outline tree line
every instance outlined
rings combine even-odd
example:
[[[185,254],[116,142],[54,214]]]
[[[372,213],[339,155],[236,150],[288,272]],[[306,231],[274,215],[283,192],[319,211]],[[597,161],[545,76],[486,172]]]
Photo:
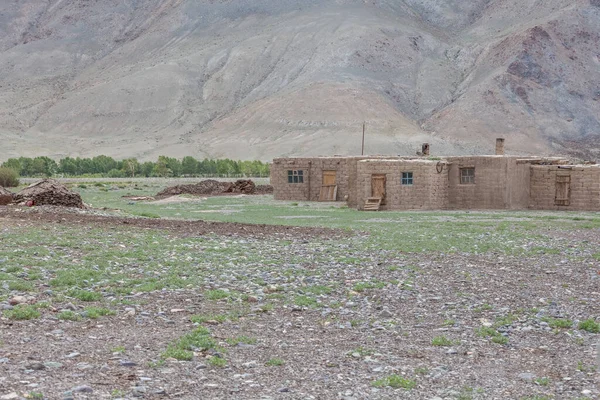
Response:
[[[9,159],[3,163],[2,167],[13,169],[22,177],[38,177],[43,176],[50,177],[59,175],[71,177],[80,176],[93,176],[117,178],[122,177],[171,177],[194,176],[217,177],[269,177],[269,164],[258,161],[239,161],[228,159],[208,159],[198,160],[188,155],[181,159],[163,156],[159,156],[156,162],[148,161],[142,162],[134,158],[116,160],[109,156],[101,155],[91,158],[62,158],[58,162],[46,156],[32,158],[22,157]]]

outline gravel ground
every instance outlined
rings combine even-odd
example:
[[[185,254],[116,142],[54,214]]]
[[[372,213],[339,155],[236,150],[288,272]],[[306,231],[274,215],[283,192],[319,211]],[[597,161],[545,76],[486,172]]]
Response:
[[[0,215],[0,284],[0,307],[5,310],[0,322],[0,399],[27,398],[70,399],[150,398],[195,399],[567,399],[600,398],[597,345],[600,338],[593,325],[600,321],[600,263],[597,256],[600,234],[598,229],[544,232],[546,249],[550,238],[560,250],[525,256],[499,253],[405,253],[398,251],[372,251],[363,246],[366,235],[336,230],[109,217],[96,213],[1,210]],[[86,268],[88,262],[107,275],[100,280],[84,279],[76,286],[102,296],[90,300],[55,283],[66,273]],[[189,284],[166,286],[153,291],[141,287],[176,268]],[[204,342],[186,346],[184,354],[168,350],[196,331]],[[39,318],[17,319],[13,312],[24,307],[23,302],[39,312]],[[134,247],[151,261],[135,261],[127,251]],[[107,315],[92,318],[90,306],[107,309]],[[22,281],[32,285],[27,289],[10,285]],[[103,270],[102,258],[111,266]],[[123,272],[116,279],[105,278]]]

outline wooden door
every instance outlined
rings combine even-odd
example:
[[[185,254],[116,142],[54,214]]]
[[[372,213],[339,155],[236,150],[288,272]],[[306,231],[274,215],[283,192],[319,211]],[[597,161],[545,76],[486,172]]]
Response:
[[[386,174],[373,174],[372,177],[372,184],[371,197],[382,198],[382,204],[385,204],[386,186]]]
[[[336,171],[323,171],[322,182],[322,186],[331,186],[336,185]]]
[[[322,184],[319,196],[319,201],[336,201],[337,195],[336,175],[336,171],[323,171],[322,180]]]
[[[571,189],[570,187],[571,179],[570,175],[556,175],[556,180],[555,205],[564,206],[570,206],[570,199]]]

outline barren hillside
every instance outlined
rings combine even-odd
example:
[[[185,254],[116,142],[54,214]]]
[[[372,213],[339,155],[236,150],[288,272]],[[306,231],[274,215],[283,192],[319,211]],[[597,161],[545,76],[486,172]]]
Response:
[[[269,159],[281,155],[351,154],[359,153],[362,121],[367,121],[367,153],[413,154],[419,142],[431,141],[434,153],[460,154],[492,151],[494,137],[504,136],[510,153],[565,153],[590,158],[600,155],[600,0],[591,0],[151,0],[14,0],[0,2],[0,130],[2,159],[21,155],[106,155],[152,158],[160,154]]]

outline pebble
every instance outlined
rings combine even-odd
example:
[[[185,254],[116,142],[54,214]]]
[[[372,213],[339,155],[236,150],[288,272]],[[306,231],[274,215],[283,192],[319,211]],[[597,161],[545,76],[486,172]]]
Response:
[[[245,368],[256,368],[258,365],[257,361],[252,361],[248,362],[241,365]]]
[[[133,367],[138,365],[137,363],[127,360],[120,360],[120,365],[126,367]]]
[[[63,364],[59,362],[48,361],[50,362],[45,362],[44,365],[47,368],[59,368],[63,366]]]
[[[30,370],[35,370],[37,371],[42,370],[46,368],[44,364],[37,362],[35,363],[29,364],[25,366],[25,369]]]
[[[11,393],[9,393],[0,397],[1,400],[7,400],[18,399],[19,397],[19,395],[17,393],[13,392]]]
[[[519,379],[526,381],[533,381],[533,380],[535,377],[535,375],[531,373],[520,373],[518,376]]]
[[[81,355],[79,352],[73,352],[66,356],[66,358],[73,358],[77,357]]]
[[[216,389],[220,386],[217,384],[204,384],[204,388],[211,389]]]
[[[71,389],[72,392],[77,393],[92,393],[94,389],[87,385],[79,385],[81,386],[77,386]]]
[[[23,296],[15,296],[9,300],[9,304],[13,306],[20,304],[23,304],[27,302],[27,299]]]
[[[392,318],[393,316],[393,315],[388,309],[384,308],[379,315],[380,318]]]

